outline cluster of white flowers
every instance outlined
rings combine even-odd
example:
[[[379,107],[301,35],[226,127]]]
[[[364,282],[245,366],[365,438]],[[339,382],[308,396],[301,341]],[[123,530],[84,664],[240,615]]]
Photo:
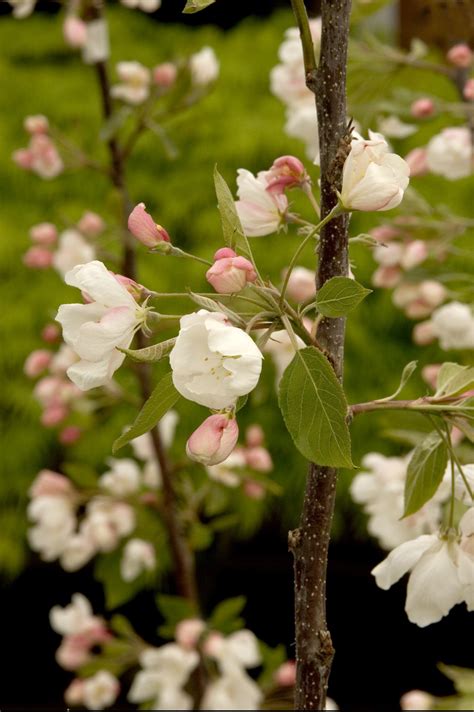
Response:
[[[262,663],[257,640],[249,630],[241,630],[226,637],[214,631],[207,632],[204,621],[187,620],[180,622],[176,632],[177,642],[167,644],[159,648],[148,648],[140,654],[140,663],[142,668],[135,677],[127,699],[134,703],[150,703],[153,709],[176,709],[187,710],[192,709],[193,701],[191,697],[184,689],[191,675],[199,663],[199,648],[203,656],[215,660],[219,674],[207,684],[201,703],[201,709],[211,710],[258,709],[263,696],[259,687],[247,673],[246,669],[256,667]]]
[[[442,506],[449,496],[449,477],[445,479],[435,496],[416,513],[402,519],[404,508],[404,493],[407,469],[411,454],[403,457],[386,457],[379,453],[368,453],[362,460],[363,471],[355,475],[350,488],[351,496],[357,503],[362,504],[368,517],[368,532],[377,539],[383,548],[389,550],[419,535],[437,532],[441,521]]]
[[[465,601],[469,610],[474,610],[474,508],[468,509],[461,518],[458,530],[441,531],[443,520],[443,506],[450,496],[451,469],[449,465],[435,496],[416,513],[402,519],[405,482],[409,455],[403,458],[387,457],[377,453],[371,453],[363,459],[363,464],[369,471],[358,474],[351,484],[351,494],[354,500],[364,505],[364,509],[369,516],[368,528],[370,533],[378,539],[382,547],[391,551],[387,558],[372,571],[378,585],[386,590],[407,572],[412,571],[408,584],[406,610],[409,620],[422,627],[438,621],[456,604]],[[465,477],[471,489],[474,478],[474,465],[466,465],[462,472],[455,470],[455,497],[465,505],[471,505],[469,491],[464,482]]]
[[[306,86],[302,47],[298,28],[292,27],[285,31],[285,38],[279,49],[278,55],[280,63],[271,70],[270,83],[272,93],[280,99],[286,106],[287,110],[285,130],[289,136],[300,139],[305,143],[308,158],[316,163],[319,163],[319,147],[317,117],[315,107],[314,95]],[[310,20],[310,24],[316,57],[319,53],[321,34],[321,20],[319,18]]]

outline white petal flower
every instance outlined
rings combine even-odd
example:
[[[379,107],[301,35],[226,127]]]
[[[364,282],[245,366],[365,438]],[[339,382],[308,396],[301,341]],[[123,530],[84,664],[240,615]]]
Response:
[[[137,463],[133,460],[129,458],[119,459],[109,458],[107,463],[111,469],[103,474],[99,479],[99,485],[109,493],[118,497],[123,497],[137,492],[140,487],[141,481],[141,472]]]
[[[156,565],[156,558],[154,546],[150,542],[136,538],[128,541],[124,548],[123,555],[120,566],[121,575],[124,581],[134,581],[143,571],[150,571],[154,569]]]
[[[246,169],[239,169],[237,180],[238,189],[237,193],[239,200],[234,203],[245,233],[248,237],[263,236],[277,232],[281,225],[288,207],[288,200],[284,194],[276,194],[267,190],[268,184],[266,178],[268,172],[261,172],[256,176]]]
[[[287,120],[285,126],[285,131],[288,136],[302,140],[306,145],[306,156],[319,166],[320,156],[318,125],[317,115],[313,100],[311,101],[290,107],[287,113]]]
[[[206,468],[208,475],[211,479],[229,487],[237,487],[242,482],[241,473],[240,471],[247,466],[247,462],[244,453],[241,449],[235,449],[224,461],[216,465],[208,466]]]
[[[472,173],[473,169],[472,157],[471,138],[469,129],[465,127],[453,127],[444,129],[430,140],[427,147],[427,163],[429,170],[450,180],[454,180],[468,176]]]
[[[263,356],[249,335],[240,329],[229,325],[224,314],[201,311],[184,316],[180,322],[181,328],[170,356],[170,362],[173,374],[173,382],[177,390],[187,399],[213,409],[221,409],[234,405],[238,397],[247,394],[257,385],[261,370]]]
[[[45,495],[33,498],[28,507],[28,517],[36,524],[28,530],[28,540],[32,549],[40,553],[42,559],[46,561],[52,561],[59,557],[63,551],[69,538],[74,532],[76,525],[76,520],[73,503],[69,497]]]
[[[36,0],[8,0],[13,9],[13,16],[18,19],[22,19],[28,16],[32,13],[34,9],[36,4]]]
[[[88,709],[93,710],[101,710],[111,706],[115,701],[119,692],[120,686],[119,682],[116,677],[106,670],[100,670],[92,676],[84,680],[82,688],[82,698],[84,706]]]
[[[121,4],[128,8],[135,9],[139,9],[145,12],[154,12],[160,8],[163,0],[120,0]]]
[[[369,131],[370,139],[366,140],[357,135],[352,142],[350,152],[344,164],[342,186],[340,198],[343,205],[347,210],[378,211],[383,211],[391,209],[399,205],[403,198],[404,192],[408,185],[410,169],[407,163],[397,154],[389,153],[388,145],[382,135]]]
[[[95,626],[98,618],[94,616],[90,602],[83,594],[75,593],[72,597],[72,602],[65,607],[55,606],[50,610],[50,624],[54,631],[64,636],[75,635],[85,633]]]
[[[439,340],[440,347],[444,350],[457,349],[474,349],[474,317],[471,306],[455,301],[444,305],[432,313],[431,321],[432,329],[434,334]]]
[[[415,133],[419,129],[416,125],[404,123],[396,115],[392,115],[379,120],[378,125],[379,132],[385,136],[393,138],[403,139]]]
[[[189,60],[189,64],[192,80],[195,85],[201,86],[205,86],[215,81],[219,75],[220,65],[214,50],[210,47],[206,46],[196,53],[191,56]]]
[[[136,61],[118,62],[116,69],[120,83],[111,87],[111,94],[114,98],[119,99],[133,105],[137,105],[143,103],[149,97],[151,78],[151,73],[149,69]]]
[[[191,673],[199,663],[199,654],[194,650],[186,650],[173,642],[158,648],[147,648],[140,654],[140,663],[143,669],[136,675],[128,696],[129,701],[136,703],[153,701],[153,709],[174,709],[177,700],[183,705],[183,709],[189,709],[190,698],[183,693],[181,689],[186,683]]]
[[[77,265],[86,263],[95,259],[95,250],[83,237],[77,230],[70,229],[63,232],[59,238],[59,245],[53,256],[53,265],[63,277]]]
[[[65,277],[66,284],[80,288],[90,302],[86,304],[69,304],[60,306],[56,318],[62,325],[64,339],[73,349],[81,359],[66,371],[70,379],[83,391],[108,383],[114,373],[124,360],[124,354],[118,351],[117,347],[128,348],[135,333],[146,320],[146,307],[140,307],[126,288],[106,268],[101,262],[93,261],[86,264],[75,266]]]
[[[255,710],[260,709],[260,705],[263,699],[263,693],[257,684],[246,674],[241,672],[231,675],[225,675],[210,683],[207,687],[201,705],[201,710]]]

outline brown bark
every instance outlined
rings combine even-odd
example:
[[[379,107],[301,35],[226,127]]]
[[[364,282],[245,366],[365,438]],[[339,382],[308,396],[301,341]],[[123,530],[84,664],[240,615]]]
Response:
[[[174,567],[177,590],[180,595],[190,600],[199,606],[194,557],[183,534],[178,511],[171,470],[158,427],[154,429],[150,433],[157,462],[161,470],[164,518],[167,529]],[[120,197],[122,242],[123,247],[122,266],[122,273],[133,280],[137,279],[135,244],[128,231],[128,219],[132,206],[128,194],[126,183],[124,155],[116,138],[111,138],[108,142],[110,161],[110,178]],[[99,86],[105,120],[110,119],[113,110],[110,92],[110,85],[106,62],[100,62],[95,65]],[[136,364],[136,370],[143,404],[149,397],[152,391],[151,368],[146,364]],[[145,346],[144,338],[141,333],[137,336],[139,348]],[[99,5],[98,12],[102,11]]]
[[[289,535],[289,545],[294,555],[297,680],[295,694],[295,709],[302,710],[325,709],[328,682],[334,651],[326,620],[326,581],[328,552],[336,489],[337,470],[310,463],[302,512],[299,528]],[[351,0],[322,0],[322,39],[319,66],[315,75],[307,75],[308,86],[315,92],[319,126],[321,173],[321,218],[325,217],[337,203],[336,189],[340,189],[344,154],[343,149],[346,130],[346,66]],[[328,223],[321,232],[317,275],[317,288],[334,276],[346,275],[348,270],[348,216],[341,215]],[[325,350],[339,378],[342,379],[344,351],[345,319],[323,319],[318,328],[318,341]]]

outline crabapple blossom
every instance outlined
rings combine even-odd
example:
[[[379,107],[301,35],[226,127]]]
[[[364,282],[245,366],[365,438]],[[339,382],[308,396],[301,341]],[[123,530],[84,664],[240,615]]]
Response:
[[[294,347],[286,330],[274,331],[264,348],[264,352],[269,354],[273,357],[276,373],[276,384],[278,384],[284,372],[292,360],[295,354]],[[296,336],[297,345],[299,349],[304,348],[305,344],[301,338]]]
[[[116,70],[120,83],[111,87],[111,96],[133,105],[141,104],[148,98],[150,90],[151,74],[149,69],[136,61],[126,61],[117,63]]]
[[[259,710],[263,697],[263,693],[255,681],[244,672],[236,672],[235,674],[229,675],[224,674],[208,685],[205,691],[201,705],[201,708],[207,710]]]
[[[211,47],[206,46],[189,58],[189,67],[193,83],[198,86],[206,86],[212,83],[218,78],[219,74],[220,65],[215,53]]]
[[[70,481],[65,476],[50,470],[43,470],[38,473],[29,490],[30,497],[35,498],[42,496],[70,496],[74,494],[74,489]]]
[[[311,180],[302,162],[297,158],[288,154],[287,156],[282,156],[276,159],[267,173],[267,190],[279,193],[283,193],[285,189],[299,187],[305,189],[310,186]]]
[[[312,102],[314,115],[314,96],[306,85],[302,47],[298,28],[292,27],[285,30],[285,38],[279,49],[279,55],[280,63],[271,70],[270,77],[270,87],[273,94],[289,107],[300,104]],[[318,55],[321,36],[321,19],[310,20],[310,27],[315,47],[315,54]]]
[[[405,160],[410,169],[410,177],[416,177],[424,175],[428,173],[427,150],[424,148],[419,147],[412,150],[405,156]]]
[[[78,230],[85,235],[93,237],[101,233],[105,229],[105,225],[104,221],[97,213],[90,211],[85,211],[77,224]]]
[[[431,344],[436,338],[436,336],[431,319],[415,325],[412,334],[414,343],[421,346]]]
[[[136,523],[135,510],[129,505],[123,502],[118,502],[106,497],[95,497],[86,505],[86,515],[81,526],[81,533],[90,540],[98,551],[108,552],[116,548],[120,539],[131,534],[135,527]]]
[[[415,100],[410,107],[410,111],[413,117],[418,118],[424,118],[432,116],[435,110],[435,106],[433,100],[427,97],[422,97],[422,98]]]
[[[346,210],[383,211],[391,209],[399,205],[409,182],[409,166],[398,154],[390,153],[388,145],[382,135],[369,131],[369,139],[363,139],[360,135],[355,136],[351,144],[351,150],[344,164],[340,200]]]
[[[52,356],[52,352],[42,349],[40,350],[36,350],[30,353],[25,362],[24,367],[24,373],[31,378],[35,378],[48,368],[51,362]]]
[[[111,469],[100,476],[98,485],[110,494],[119,497],[125,497],[138,491],[141,484],[141,472],[139,466],[134,460],[127,458],[119,459],[109,458],[107,463]]]
[[[82,701],[87,710],[101,710],[111,706],[115,701],[118,695],[120,688],[120,684],[116,677],[106,670],[100,670],[92,676],[83,680],[82,691]]]
[[[28,16],[32,13],[34,9],[36,4],[36,0],[7,0],[13,9],[13,16],[18,19],[22,19]]]
[[[216,465],[206,466],[207,475],[213,480],[229,487],[238,487],[241,483],[241,471],[245,468],[247,464],[243,449],[239,448],[233,451],[224,461]]]
[[[449,480],[443,482],[435,496],[413,515],[402,518],[404,510],[404,493],[407,469],[410,455],[403,457],[386,457],[378,453],[368,453],[362,460],[363,471],[359,473],[353,478],[350,489],[351,497],[358,503],[363,504],[365,512],[369,515],[368,530],[371,535],[377,538],[383,548],[390,549],[419,535],[436,532],[441,521],[442,505],[449,495]]]
[[[129,582],[135,580],[139,575],[145,571],[152,571],[156,565],[156,559],[155,548],[150,542],[137,538],[133,538],[128,541],[124,548],[122,559],[120,565],[120,572],[123,580]]]
[[[401,139],[405,138],[413,134],[417,131],[417,126],[403,122],[396,116],[392,115],[379,120],[378,123],[378,128],[380,133],[390,138]]]
[[[230,454],[233,450],[237,442],[239,433],[237,422],[235,418],[230,418],[223,414],[215,414],[208,417],[194,432],[187,441],[186,452],[189,458],[204,465],[215,465],[224,461]]]
[[[176,80],[178,72],[178,70],[175,64],[171,62],[164,62],[154,67],[152,71],[152,78],[155,85],[164,88],[168,88],[172,86]]]
[[[100,18],[86,23],[86,41],[82,48],[82,58],[85,64],[95,64],[107,60],[110,53],[108,29],[107,23],[104,19]]]
[[[264,441],[264,434],[263,430],[261,426],[257,424],[253,424],[246,429],[245,436],[246,443],[249,448],[259,447],[263,445]]]
[[[104,264],[98,261],[93,261],[86,264],[78,265],[65,275],[65,280],[68,285],[77,287],[87,295],[88,304],[68,304],[60,306],[56,319],[62,326],[64,340],[77,354],[81,360],[66,370],[69,377],[82,391],[106,384],[125,359],[125,354],[119,352],[117,348],[128,348],[136,331],[145,323],[147,312],[146,306],[140,306],[115,276],[107,270]]]
[[[65,18],[63,25],[63,35],[66,43],[73,49],[81,48],[85,45],[87,37],[87,30],[86,23],[78,17],[73,15],[70,15]]]
[[[47,134],[49,130],[49,122],[46,116],[42,115],[32,115],[26,117],[24,121],[24,129],[32,135],[37,134]]]
[[[427,146],[427,150],[426,159],[428,168],[431,172],[442,176],[450,180],[454,180],[469,176],[472,172],[471,139],[469,129],[465,127],[450,127],[444,129],[430,140]]]
[[[274,679],[277,684],[282,687],[291,687],[295,685],[296,681],[296,662],[293,660],[289,660],[282,664],[281,664],[274,674]]]
[[[241,329],[230,325],[223,314],[201,310],[181,318],[179,334],[170,355],[173,383],[180,394],[189,400],[216,410],[234,406],[239,396],[247,395],[257,384],[261,373],[263,355],[248,334]]]
[[[259,446],[255,447],[244,448],[244,454],[248,467],[259,472],[270,472],[273,468],[273,462],[270,454],[266,448]]]
[[[155,223],[153,219],[146,210],[146,205],[142,202],[135,206],[128,219],[128,227],[131,233],[143,244],[151,248],[155,247],[162,242],[170,243],[170,237],[164,228]]]
[[[455,482],[455,496],[457,499],[465,504],[471,504],[471,496],[465,482],[466,479],[472,494],[474,491],[474,464],[467,464],[462,467],[463,478],[458,467],[455,468],[456,477]]]
[[[440,346],[443,350],[458,349],[474,349],[474,316],[470,306],[456,301],[453,301],[438,308],[432,315],[430,323],[433,335],[438,338]]]
[[[277,232],[285,220],[285,216],[288,209],[288,200],[284,194],[276,194],[269,190],[268,171],[261,171],[255,176],[249,171],[245,169],[239,169],[237,179],[237,194],[239,199],[234,203],[245,234],[250,237],[263,236]]]
[[[121,4],[128,8],[135,9],[139,9],[145,12],[151,13],[154,12],[160,8],[163,0],[120,0]]]
[[[60,443],[64,445],[71,445],[78,441],[81,437],[82,433],[82,429],[77,426],[71,425],[67,426],[60,431],[58,438]]]
[[[285,128],[285,132],[288,136],[302,140],[306,145],[306,155],[314,164],[319,165],[320,155],[317,117],[315,112],[314,99],[311,104],[296,104],[287,110]]]
[[[196,648],[199,640],[206,627],[205,621],[197,618],[192,619],[182,619],[177,625],[175,631],[175,638],[177,643],[182,647],[188,650]]]
[[[64,165],[62,160],[53,141],[48,135],[41,133],[36,133],[31,136],[28,148],[15,151],[13,155],[13,159],[19,167],[33,172],[44,179],[51,179],[58,176],[64,169]]]
[[[29,248],[23,256],[23,262],[26,267],[34,269],[47,269],[53,264],[53,253],[48,249],[42,246],[38,245]]]
[[[76,677],[70,684],[65,691],[64,697],[66,704],[74,706],[80,706],[83,702],[83,689],[84,681]]]
[[[214,254],[214,263],[210,269],[206,272],[206,279],[218,293],[230,294],[238,292],[245,288],[246,285],[255,281],[258,276],[253,265],[249,260],[241,256],[237,256],[235,252],[229,248],[221,248]]]
[[[402,275],[401,269],[397,266],[380,266],[372,275],[372,283],[375,287],[389,289],[395,287],[400,282]]]
[[[247,497],[253,500],[259,501],[265,498],[266,491],[264,486],[259,482],[251,480],[245,480],[243,484],[243,491]]]
[[[459,534],[455,534],[452,529],[443,537],[436,534],[424,535],[404,543],[395,548],[384,561],[374,568],[372,572],[379,587],[386,591],[405,574],[411,571],[407,588],[406,610],[409,620],[421,627],[437,622],[447,615],[452,607],[465,600],[468,610],[474,610],[474,507],[465,512],[459,524]]]
[[[60,330],[58,326],[54,323],[50,323],[45,326],[41,332],[41,336],[44,341],[48,343],[55,343],[59,340],[60,334]]]
[[[44,561],[52,561],[58,558],[62,553],[69,537],[73,534],[76,524],[74,497],[69,493],[58,493],[35,496],[31,499],[27,510],[28,518],[35,524],[28,531],[28,540],[31,548],[38,553]]]
[[[177,424],[179,420],[178,413],[174,410],[169,410],[160,421],[157,427],[159,428],[161,438],[165,447],[169,448],[173,441]],[[149,433],[145,434],[134,439],[130,443],[133,449],[135,456],[140,459],[146,461],[154,458],[154,451],[151,437]]]
[[[445,299],[447,293],[444,285],[434,280],[425,280],[417,284],[401,283],[395,290],[393,294],[393,303],[398,307],[403,309],[408,317],[414,319],[423,318],[430,315]]]
[[[53,255],[52,261],[53,265],[62,277],[63,277],[77,265],[83,264],[95,260],[95,250],[93,246],[89,244],[77,230],[73,229],[67,229],[59,237],[58,247]]]
[[[159,648],[147,648],[140,654],[139,659],[142,668],[135,677],[128,695],[129,701],[135,703],[151,702],[154,709],[192,709],[192,699],[182,689],[188,680],[189,676],[199,663],[199,654],[194,650],[187,650],[175,643],[169,643]]]
[[[306,268],[301,266],[297,266],[292,271],[287,286],[286,293],[290,298],[299,303],[303,303],[315,297],[316,295],[316,277],[315,272]]]
[[[447,53],[446,57],[449,62],[455,66],[461,68],[465,69],[470,67],[473,61],[474,56],[472,51],[468,45],[463,43],[460,43],[453,46]]]
[[[433,697],[424,691],[418,690],[411,690],[403,695],[400,700],[400,706],[402,710],[431,710],[433,707]]]
[[[32,241],[41,245],[50,245],[55,243],[58,236],[58,232],[56,226],[53,224],[48,222],[44,222],[33,226],[30,228],[29,235]]]

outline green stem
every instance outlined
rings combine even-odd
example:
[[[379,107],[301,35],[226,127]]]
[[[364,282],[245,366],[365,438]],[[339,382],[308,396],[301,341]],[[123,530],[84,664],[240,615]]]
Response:
[[[187,252],[177,247],[173,246],[171,250],[167,254],[179,257],[188,258],[211,267],[213,263],[205,259]]]
[[[300,33],[303,50],[303,55],[306,79],[306,82],[309,88],[315,83],[317,70],[317,65],[314,46],[307,12],[304,0],[290,0]]]

